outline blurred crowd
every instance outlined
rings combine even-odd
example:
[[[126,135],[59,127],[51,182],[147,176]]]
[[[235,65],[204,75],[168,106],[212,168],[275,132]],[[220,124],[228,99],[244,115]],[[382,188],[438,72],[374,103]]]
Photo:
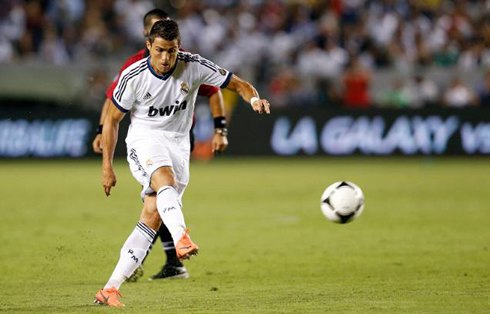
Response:
[[[490,106],[490,0],[311,0],[307,1],[279,0],[168,0],[0,0],[0,63],[38,61],[61,65],[73,62],[87,62],[109,58],[122,60],[143,47],[142,16],[156,6],[166,11],[181,25],[182,47],[189,51],[199,53],[260,86],[274,106],[317,106],[334,105],[360,108],[374,106],[405,108],[417,108],[432,105],[444,105],[456,107],[483,105]],[[441,68],[455,71],[487,73],[477,84],[471,84],[456,74],[451,80],[442,82],[430,78],[426,69]],[[377,95],[372,95],[373,73],[382,69],[411,75],[401,75]]]

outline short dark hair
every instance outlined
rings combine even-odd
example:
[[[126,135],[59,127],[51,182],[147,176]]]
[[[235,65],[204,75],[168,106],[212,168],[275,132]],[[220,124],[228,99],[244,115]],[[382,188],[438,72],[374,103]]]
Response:
[[[151,20],[155,18],[162,20],[165,19],[169,18],[169,15],[164,11],[160,9],[153,9],[146,13],[143,19],[144,27],[146,29],[150,27],[151,27]]]
[[[168,19],[157,21],[152,27],[148,39],[152,44],[156,38],[160,37],[165,40],[170,41],[177,39],[180,44],[181,37],[178,24],[174,20]]]

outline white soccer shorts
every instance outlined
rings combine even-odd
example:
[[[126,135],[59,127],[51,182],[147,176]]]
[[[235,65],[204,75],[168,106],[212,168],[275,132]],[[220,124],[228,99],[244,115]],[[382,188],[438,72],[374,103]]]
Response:
[[[189,170],[190,146],[189,135],[183,135],[176,133],[157,130],[140,130],[130,129],[126,139],[127,149],[127,158],[133,177],[143,186],[141,194],[142,199],[146,196],[155,192],[150,186],[152,173],[158,169],[158,168],[168,166],[172,167],[176,178],[177,191],[181,200],[189,181]]]

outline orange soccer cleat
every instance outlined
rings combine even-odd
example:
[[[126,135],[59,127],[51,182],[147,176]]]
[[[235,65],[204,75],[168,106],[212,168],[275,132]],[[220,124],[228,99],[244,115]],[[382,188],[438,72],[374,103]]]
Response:
[[[190,238],[188,234],[189,229],[185,229],[184,235],[181,238],[178,242],[176,246],[177,257],[181,260],[189,259],[191,256],[199,254],[198,253],[199,249],[196,244],[193,243]]]
[[[100,290],[96,293],[94,303],[96,304],[103,305],[107,305],[111,307],[122,307],[125,305],[118,300],[118,296],[122,296],[122,294],[114,287],[110,287],[112,288],[104,289]]]

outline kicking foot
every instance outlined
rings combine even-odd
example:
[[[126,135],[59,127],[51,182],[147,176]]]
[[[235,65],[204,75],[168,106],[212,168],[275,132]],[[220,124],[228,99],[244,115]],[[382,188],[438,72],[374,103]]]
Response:
[[[189,278],[189,274],[186,268],[182,265],[179,266],[170,264],[165,264],[160,272],[159,272],[148,279],[150,281],[162,279],[181,279],[179,278],[185,279]]]
[[[185,229],[184,235],[181,238],[178,242],[176,246],[177,257],[181,260],[189,259],[191,256],[199,254],[198,253],[199,249],[196,244],[193,243],[188,235],[189,229]]]
[[[104,289],[100,290],[96,293],[94,303],[100,305],[107,305],[111,307],[122,307],[125,305],[118,300],[118,296],[122,296],[122,294],[114,287],[110,287],[112,288]]]

